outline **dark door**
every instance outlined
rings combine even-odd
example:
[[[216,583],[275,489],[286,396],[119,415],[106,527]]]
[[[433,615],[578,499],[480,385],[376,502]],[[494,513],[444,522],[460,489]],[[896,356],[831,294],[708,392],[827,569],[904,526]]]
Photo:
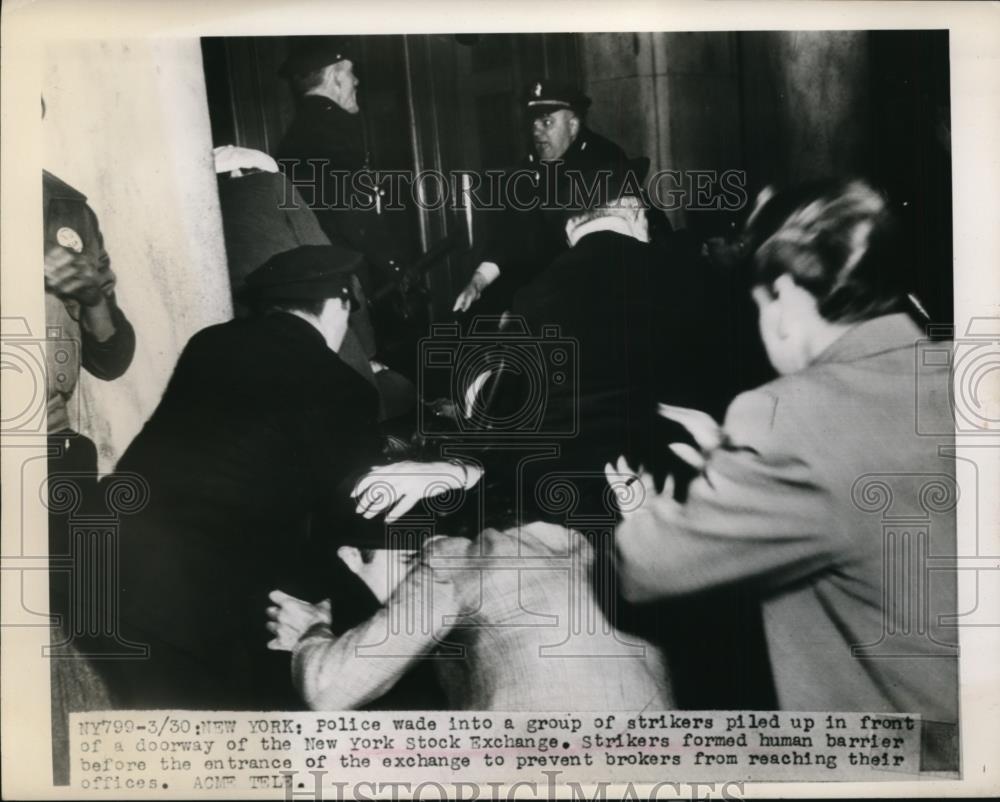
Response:
[[[431,267],[426,277],[434,319],[447,316],[455,295],[478,262],[477,249],[490,230],[490,213],[472,215],[462,196],[458,172],[511,167],[522,157],[528,142],[519,104],[523,87],[540,76],[568,80],[577,76],[577,46],[574,34],[496,34],[470,35],[434,34],[360,36],[360,55],[355,66],[371,164],[375,170],[402,170],[415,179],[430,170],[442,176],[444,183],[425,174],[423,181],[403,182],[402,211],[387,211],[387,224],[414,260],[451,232],[460,232],[462,245]],[[203,38],[202,44],[214,145],[234,144],[273,153],[294,115],[295,104],[289,88],[277,73],[288,52],[290,37]],[[448,198],[439,195],[445,186]]]

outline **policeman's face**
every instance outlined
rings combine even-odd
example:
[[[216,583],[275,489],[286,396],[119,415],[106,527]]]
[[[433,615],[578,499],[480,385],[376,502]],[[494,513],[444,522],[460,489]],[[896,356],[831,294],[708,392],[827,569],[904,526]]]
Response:
[[[532,132],[535,151],[539,159],[545,161],[558,159],[562,158],[579,133],[580,125],[580,120],[573,111],[566,109],[561,109],[536,117],[532,123]]]
[[[349,113],[354,114],[359,112],[359,107],[357,99],[357,88],[359,81],[354,74],[353,63],[347,58],[331,66],[331,71],[328,79],[330,96],[340,106]]]

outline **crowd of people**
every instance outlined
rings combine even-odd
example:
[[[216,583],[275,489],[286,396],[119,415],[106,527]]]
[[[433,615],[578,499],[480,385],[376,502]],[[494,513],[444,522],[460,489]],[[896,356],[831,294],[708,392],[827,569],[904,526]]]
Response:
[[[586,127],[587,97],[574,87],[540,79],[524,95],[533,144],[522,168],[557,162],[586,179],[602,178],[606,192],[502,214],[452,312],[466,319],[486,310],[504,313],[449,398],[419,396],[420,379],[383,357],[368,300],[406,258],[391,248],[377,208],[276,210],[288,182],[301,193],[304,180],[287,166],[320,159],[347,170],[367,170],[350,42],[325,36],[294,51],[282,71],[299,100],[299,115],[273,156],[229,148],[217,150],[221,206],[238,316],[190,338],[158,405],[115,469],[147,480],[151,502],[123,525],[119,553],[121,636],[149,647],[148,659],[108,661],[97,666],[117,708],[340,709],[391,707],[497,710],[633,710],[699,706],[920,713],[936,733],[926,749],[928,766],[950,765],[957,737],[957,657],[942,617],[955,611],[955,572],[937,572],[924,589],[925,627],[903,626],[907,608],[889,598],[883,523],[857,502],[855,483],[869,474],[953,473],[937,439],[917,435],[912,416],[917,369],[939,432],[951,428],[947,367],[917,366],[913,347],[922,335],[890,206],[864,179],[834,179],[760,193],[726,266],[691,258],[641,189],[649,164]],[[65,310],[81,330],[84,368],[112,379],[128,366],[135,335],[117,306],[96,219],[79,194],[46,174],[46,291],[53,312]],[[760,347],[776,377],[753,388],[720,368],[716,323],[755,305]],[[954,554],[954,513],[935,517],[926,549]],[[50,391],[50,431],[66,440],[65,424],[52,411],[73,387]],[[429,413],[443,420],[432,436],[417,423]],[[896,652],[867,654],[892,632]],[[752,687],[733,689],[732,676],[757,677]],[[703,668],[717,662],[736,667],[729,675]],[[896,500],[916,515],[922,499]]]

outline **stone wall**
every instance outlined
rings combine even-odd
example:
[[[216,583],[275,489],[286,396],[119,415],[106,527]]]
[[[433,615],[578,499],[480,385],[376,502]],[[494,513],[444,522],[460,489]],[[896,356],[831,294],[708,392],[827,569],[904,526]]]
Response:
[[[643,33],[593,33],[580,35],[584,87],[594,102],[588,118],[591,127],[617,141],[630,156],[647,156],[651,161],[651,173],[660,170],[724,170],[739,166],[741,159],[738,68],[735,34],[724,32],[683,33]],[[682,226],[688,221],[682,209],[668,213],[674,226]]]
[[[631,156],[645,155],[651,159],[651,170],[746,170],[750,195],[771,181],[790,182],[832,173],[856,171],[865,165],[869,122],[867,32],[759,32],[589,33],[580,35],[582,81],[594,101],[589,117],[592,127],[620,143]],[[690,224],[692,215],[677,210],[669,214],[675,226]]]
[[[77,390],[80,430],[98,443],[101,471],[108,471],[156,406],[182,347],[196,330],[231,317],[231,302],[218,203],[200,48],[197,39],[63,42],[44,55],[43,91],[48,112],[42,126],[45,167],[84,193],[98,217],[118,283],[118,300],[136,329],[136,355],[128,372],[114,383],[101,382],[84,373]]]

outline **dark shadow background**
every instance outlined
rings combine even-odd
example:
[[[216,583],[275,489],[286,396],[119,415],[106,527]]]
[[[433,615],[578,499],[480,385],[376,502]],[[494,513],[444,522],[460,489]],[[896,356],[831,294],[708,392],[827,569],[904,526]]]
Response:
[[[528,139],[520,102],[525,86],[538,77],[574,81],[594,98],[589,124],[624,146],[631,156],[646,155],[657,170],[745,170],[749,202],[768,183],[785,184],[826,175],[861,174],[886,190],[903,221],[914,289],[936,323],[952,323],[952,254],[949,63],[948,31],[607,33],[359,36],[360,54],[355,68],[372,164],[376,169],[443,170],[501,168],[514,165],[526,151]],[[214,144],[235,144],[272,152],[294,115],[293,97],[276,72],[287,54],[289,37],[203,38],[202,44]],[[475,216],[473,247],[443,260],[427,276],[434,314],[442,317],[478,260],[477,247],[491,227],[488,212]],[[466,221],[461,210],[408,210],[389,214],[390,227],[415,257]],[[686,228],[696,240],[733,233],[747,213],[742,211],[671,211],[674,228]]]

